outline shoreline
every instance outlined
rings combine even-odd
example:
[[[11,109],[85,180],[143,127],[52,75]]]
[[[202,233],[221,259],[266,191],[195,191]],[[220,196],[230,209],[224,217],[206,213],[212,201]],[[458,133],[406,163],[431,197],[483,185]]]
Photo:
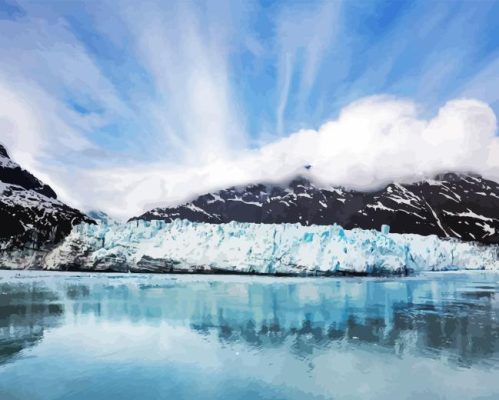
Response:
[[[309,274],[277,273],[260,273],[256,272],[248,273],[237,271],[168,271],[164,272],[152,271],[137,271],[87,270],[58,270],[36,269],[14,269],[2,268],[0,265],[0,275],[6,272],[14,275],[28,273],[40,273],[50,275],[51,273],[59,275],[66,274],[69,276],[77,274],[108,276],[149,276],[154,277],[165,276],[169,276],[211,277],[244,277],[269,278],[304,279],[319,279],[323,280],[343,278],[347,279],[362,278],[362,279],[377,278],[382,279],[397,278],[401,279],[408,278],[414,278],[422,275],[433,274],[446,275],[464,273],[474,273],[499,274],[498,270],[476,269],[466,269],[432,270],[413,271],[406,273],[381,273],[345,272]]]

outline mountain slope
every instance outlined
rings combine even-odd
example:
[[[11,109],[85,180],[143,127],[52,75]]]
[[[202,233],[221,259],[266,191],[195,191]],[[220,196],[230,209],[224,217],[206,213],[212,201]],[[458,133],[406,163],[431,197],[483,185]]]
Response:
[[[57,199],[56,193],[50,187],[22,168],[10,158],[5,148],[0,144],[0,250],[25,247],[37,248],[58,242],[70,232],[73,226],[81,222],[94,222],[81,212],[66,205]]]
[[[378,191],[364,192],[349,190],[340,187],[320,188],[303,177],[296,178],[288,185],[251,185],[243,187],[234,187],[201,196],[191,202],[173,208],[156,208],[130,220],[158,220],[171,221],[177,219],[185,219],[195,222],[223,223],[232,221],[262,223],[299,223],[305,225],[330,225],[336,223],[346,228],[379,229],[382,224],[389,224],[393,233],[415,233],[425,235],[435,234],[440,237],[452,237],[467,241],[478,241],[484,243],[499,243],[499,184],[476,175],[448,173],[437,176],[433,179],[409,184],[391,184]]]

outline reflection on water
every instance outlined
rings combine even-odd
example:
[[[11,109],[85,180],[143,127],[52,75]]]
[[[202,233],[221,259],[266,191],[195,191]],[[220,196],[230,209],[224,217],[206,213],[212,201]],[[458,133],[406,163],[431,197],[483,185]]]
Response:
[[[60,399],[134,398],[134,387],[145,398],[298,398],[432,398],[496,398],[499,394],[499,326],[498,275],[487,273],[464,273],[430,274],[404,279],[308,279],[195,276],[101,275],[52,274],[49,278],[45,274],[23,273],[20,277],[4,271],[0,283],[0,398]],[[32,388],[19,388],[19,383],[30,380]],[[55,367],[57,372],[44,370],[43,366]],[[131,389],[130,376],[136,384]]]
[[[34,345],[43,338],[43,334],[45,329],[50,327],[57,326],[59,318],[63,315],[64,309],[62,304],[56,302],[58,298],[56,293],[45,288],[41,285],[29,283],[18,283],[14,284],[4,283],[0,283],[0,364],[4,363],[25,348]]]

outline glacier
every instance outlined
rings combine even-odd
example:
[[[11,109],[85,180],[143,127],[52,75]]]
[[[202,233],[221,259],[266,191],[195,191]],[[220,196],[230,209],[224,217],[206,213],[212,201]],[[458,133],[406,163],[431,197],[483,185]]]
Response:
[[[63,242],[42,257],[25,255],[20,264],[0,259],[0,265],[9,268],[41,268],[49,270],[69,270],[135,272],[161,272],[240,273],[282,275],[316,275],[357,274],[361,275],[404,274],[421,271],[434,271],[468,269],[499,270],[498,246],[459,241],[455,239],[441,239],[434,235],[400,234],[389,233],[389,226],[382,227],[382,231],[357,229],[347,230],[338,225],[326,226],[305,226],[298,224],[259,224],[234,222],[223,224],[198,223],[185,220],[175,220],[171,222],[138,220],[126,223],[106,221],[99,221],[97,225],[85,223],[76,226]]]

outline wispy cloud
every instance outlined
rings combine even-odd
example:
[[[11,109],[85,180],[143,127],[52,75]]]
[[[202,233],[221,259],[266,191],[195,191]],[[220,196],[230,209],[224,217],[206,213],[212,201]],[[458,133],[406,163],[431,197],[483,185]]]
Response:
[[[296,90],[293,94],[296,102],[301,105],[308,100],[312,87],[316,81],[318,72],[324,55],[331,50],[331,45],[334,41],[334,34],[338,29],[338,20],[341,8],[341,1],[322,2],[312,7],[303,5],[297,8],[286,8],[278,15],[276,23],[277,35],[278,72],[279,92],[279,103],[277,108],[276,127],[277,132],[282,135],[284,128],[284,118],[291,88],[295,81],[298,81]]]
[[[227,40],[232,30],[220,16],[207,13],[183,2],[176,7],[160,8],[158,3],[157,7],[151,8],[149,2],[143,10],[141,6],[126,7],[123,9],[124,19],[135,39],[136,53],[153,78],[155,90],[153,104],[148,105],[152,110],[152,115],[169,144],[182,155],[181,159],[212,159],[231,150],[237,144],[244,145],[245,135],[244,127],[236,112],[230,79],[229,52]]]
[[[499,108],[499,55],[486,62],[484,66],[479,69],[476,73],[469,81],[465,83],[463,88],[461,88],[460,93],[461,95],[465,96],[478,98],[498,108]]]

